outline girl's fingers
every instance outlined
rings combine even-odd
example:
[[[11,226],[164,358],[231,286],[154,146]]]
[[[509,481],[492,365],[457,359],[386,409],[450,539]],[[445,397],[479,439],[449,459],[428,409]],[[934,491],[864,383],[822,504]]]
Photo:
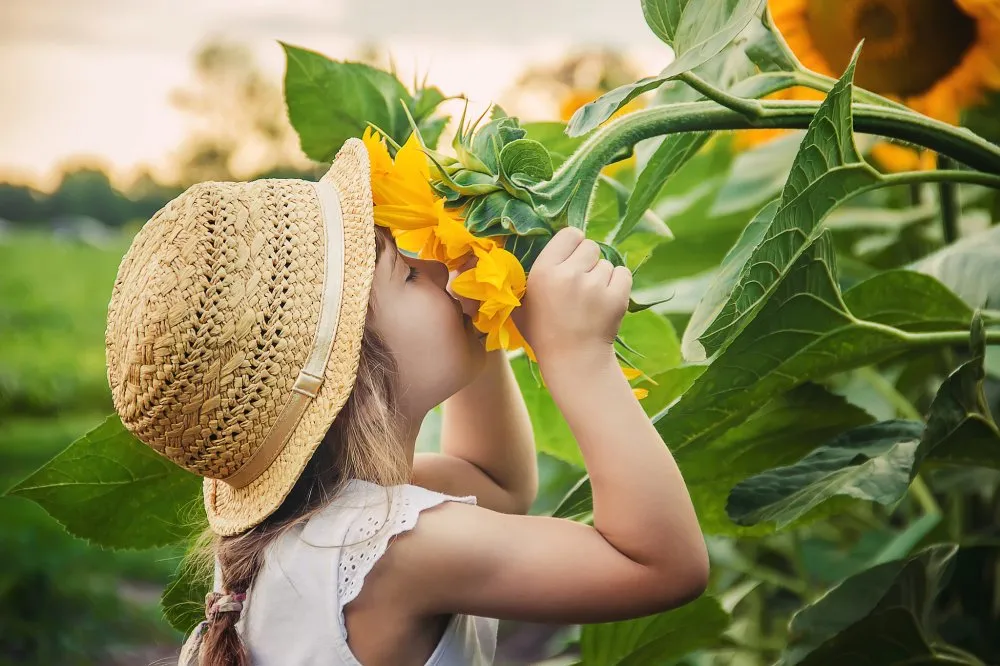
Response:
[[[564,262],[565,266],[575,272],[583,273],[592,270],[601,257],[600,248],[594,240],[586,239],[579,244],[568,259]]]
[[[608,287],[616,292],[620,292],[626,298],[630,295],[632,284],[632,275],[629,269],[624,266],[616,266],[613,270]]]
[[[597,282],[603,286],[608,286],[612,277],[614,269],[614,265],[606,259],[600,259],[589,273],[593,278]]]
[[[565,227],[556,233],[543,249],[533,265],[533,269],[560,264],[569,258],[584,239],[584,234],[580,229],[573,227]]]

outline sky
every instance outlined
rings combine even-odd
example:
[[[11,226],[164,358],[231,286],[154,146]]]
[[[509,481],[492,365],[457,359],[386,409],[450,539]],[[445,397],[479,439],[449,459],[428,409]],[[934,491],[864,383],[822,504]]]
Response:
[[[449,94],[466,93],[475,104],[488,104],[534,62],[555,62],[570,49],[591,46],[619,47],[645,69],[642,74],[656,73],[669,59],[669,50],[654,37],[644,23],[638,0],[506,0],[498,2],[435,0],[1,0],[0,5],[0,177],[51,186],[58,165],[81,154],[95,157],[122,178],[139,164],[162,165],[189,130],[189,119],[169,104],[169,93],[192,82],[191,56],[208,40],[219,38],[244,42],[254,50],[262,67],[279,80],[285,60],[277,39],[315,50],[335,59],[355,57],[362,44],[375,42],[389,48],[403,82],[412,80],[413,71],[429,72],[428,81]]]

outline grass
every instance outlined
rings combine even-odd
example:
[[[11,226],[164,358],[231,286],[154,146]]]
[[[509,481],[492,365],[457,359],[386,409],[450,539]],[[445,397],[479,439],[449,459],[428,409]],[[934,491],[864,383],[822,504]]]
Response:
[[[0,239],[0,422],[0,489],[4,491],[23,479],[113,411],[104,366],[104,333],[107,305],[119,261],[129,242],[124,236],[107,249],[56,240],[43,233],[19,232]],[[115,646],[154,642],[179,642],[179,638],[161,617],[156,599],[138,602],[121,597],[122,585],[163,588],[181,555],[177,547],[140,551],[109,551],[71,536],[37,504],[18,497],[0,497],[0,560],[5,563],[0,575],[0,664],[102,663]]]

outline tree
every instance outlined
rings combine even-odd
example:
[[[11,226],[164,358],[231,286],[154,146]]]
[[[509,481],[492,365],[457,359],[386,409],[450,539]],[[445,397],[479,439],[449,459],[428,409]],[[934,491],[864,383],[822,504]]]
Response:
[[[206,44],[196,55],[194,61],[195,82],[192,86],[174,91],[171,100],[176,107],[192,116],[200,126],[179,148],[174,158],[180,184],[186,184],[207,180],[236,180],[269,171],[309,172],[312,165],[299,148],[297,135],[288,123],[281,86],[262,72],[250,49],[242,44],[221,41]]]

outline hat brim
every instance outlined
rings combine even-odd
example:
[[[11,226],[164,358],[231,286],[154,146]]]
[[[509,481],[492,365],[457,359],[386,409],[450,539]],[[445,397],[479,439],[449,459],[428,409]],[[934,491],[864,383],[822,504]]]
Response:
[[[345,259],[343,292],[337,331],[323,381],[317,394],[307,407],[284,447],[262,474],[247,485],[237,488],[222,480],[205,478],[203,484],[204,503],[210,527],[218,535],[229,536],[243,532],[258,524],[280,507],[300,476],[350,394],[356,378],[376,258],[375,234],[368,153],[362,141],[350,138],[343,146],[321,181],[333,184],[339,193],[343,218]]]

